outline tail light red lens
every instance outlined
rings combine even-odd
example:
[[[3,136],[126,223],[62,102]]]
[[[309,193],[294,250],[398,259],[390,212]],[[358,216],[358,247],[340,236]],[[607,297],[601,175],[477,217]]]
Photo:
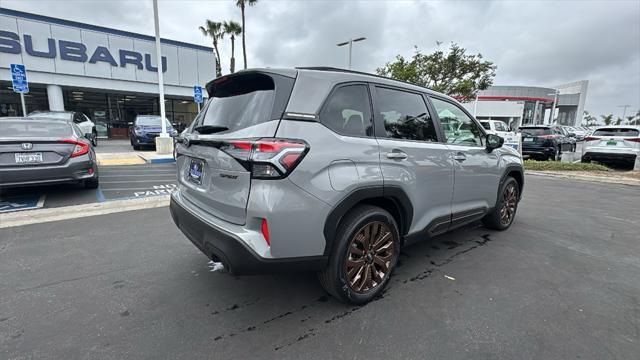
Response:
[[[559,137],[559,135],[540,135],[537,137],[541,138],[546,139],[554,139]]]
[[[270,238],[268,224],[266,220],[267,219],[262,219],[261,230],[264,238],[268,245],[270,246]]]
[[[637,142],[640,143],[640,136],[639,138],[635,138],[625,139],[624,140],[633,142]]]
[[[64,139],[59,141],[61,143],[65,143],[75,145],[74,149],[70,157],[72,158],[86,154],[89,152],[89,144],[88,144],[84,142],[73,139]]]
[[[584,141],[593,141],[601,139],[598,137],[590,136],[586,136],[584,139]]]
[[[252,172],[252,177],[262,179],[278,179],[286,177],[301,161],[308,151],[309,147],[305,142],[298,140],[271,138],[264,138],[256,140],[233,140],[224,142],[219,148],[244,164],[246,168]]]

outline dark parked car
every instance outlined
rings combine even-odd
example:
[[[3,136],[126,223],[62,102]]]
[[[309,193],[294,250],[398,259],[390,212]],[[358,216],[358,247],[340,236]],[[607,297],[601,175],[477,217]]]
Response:
[[[87,188],[97,188],[99,184],[98,169],[95,153],[91,144],[77,125],[63,120],[20,118],[1,118],[0,123],[0,188],[7,187],[67,183],[81,183]]]
[[[522,152],[524,156],[529,156],[533,158],[544,159],[549,159],[559,161],[563,151],[573,151],[575,144],[571,144],[564,132],[559,126],[540,125],[534,126],[523,126],[519,128],[522,135]]]
[[[139,150],[143,145],[155,145],[155,138],[159,136],[162,129],[161,117],[156,115],[139,115],[131,125],[130,132],[130,140],[131,144],[135,150]],[[172,137],[178,136],[178,132],[166,118],[165,120],[167,133]]]
[[[91,120],[91,119],[81,112],[67,111],[35,111],[26,116],[30,118],[43,119],[49,119],[64,120],[68,122],[76,124],[81,130],[84,136],[89,139],[94,147],[98,145],[98,138],[96,126]]]

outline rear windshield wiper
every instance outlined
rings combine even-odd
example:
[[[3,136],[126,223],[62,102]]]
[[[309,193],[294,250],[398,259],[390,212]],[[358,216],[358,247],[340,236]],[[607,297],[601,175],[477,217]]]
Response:
[[[215,133],[229,130],[229,128],[224,126],[206,125],[202,125],[194,128],[194,130],[198,132],[200,134],[211,134]]]

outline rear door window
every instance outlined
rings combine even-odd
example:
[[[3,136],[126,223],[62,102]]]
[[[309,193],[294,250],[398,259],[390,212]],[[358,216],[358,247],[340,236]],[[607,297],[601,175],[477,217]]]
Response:
[[[373,136],[373,123],[371,113],[371,107],[368,89],[366,85],[358,84],[343,86],[335,90],[321,112],[320,119],[323,124],[337,133],[348,136]]]
[[[199,125],[209,125],[228,129],[227,131],[233,131],[253,126],[275,119],[280,119],[284,110],[293,86],[294,79],[276,75],[269,75],[261,73],[249,73],[219,78],[208,86],[208,90],[213,93],[208,103],[206,111]],[[276,82],[279,84],[276,90]]]
[[[67,123],[60,121],[54,121],[48,122],[29,120],[0,120],[0,137],[17,138],[44,137],[50,137],[61,138],[70,136],[72,134],[72,130]]]
[[[547,127],[539,127],[531,128],[527,127],[529,128],[521,128],[521,133],[524,135],[535,136],[546,135],[550,135],[551,133],[551,129]]]
[[[627,128],[609,128],[605,129],[599,129],[594,132],[592,136],[609,136],[630,137],[638,137],[640,133],[637,129]]]
[[[387,137],[391,138],[432,142],[438,142],[437,134],[432,117],[430,116],[423,98],[420,94],[379,87],[375,87],[377,96],[377,110],[383,122],[385,132]]]

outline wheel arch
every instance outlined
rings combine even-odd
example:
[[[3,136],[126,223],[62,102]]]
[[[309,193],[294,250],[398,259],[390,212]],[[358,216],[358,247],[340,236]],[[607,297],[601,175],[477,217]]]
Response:
[[[524,184],[524,173],[522,165],[516,164],[511,164],[506,166],[500,181],[500,185],[498,188],[498,197],[500,196],[499,192],[502,187],[502,185],[507,178],[508,177],[513,177],[518,184],[519,192],[519,201],[522,197],[523,190]]]
[[[355,207],[361,204],[365,204],[377,206],[389,212],[393,217],[398,225],[400,234],[402,239],[406,235],[410,227],[413,217],[413,207],[406,193],[400,187],[390,186],[373,186],[354,190],[344,197],[330,212],[325,221],[324,230],[323,230],[326,243],[324,254],[328,256],[331,252],[335,243],[335,236],[341,221],[348,212]]]

